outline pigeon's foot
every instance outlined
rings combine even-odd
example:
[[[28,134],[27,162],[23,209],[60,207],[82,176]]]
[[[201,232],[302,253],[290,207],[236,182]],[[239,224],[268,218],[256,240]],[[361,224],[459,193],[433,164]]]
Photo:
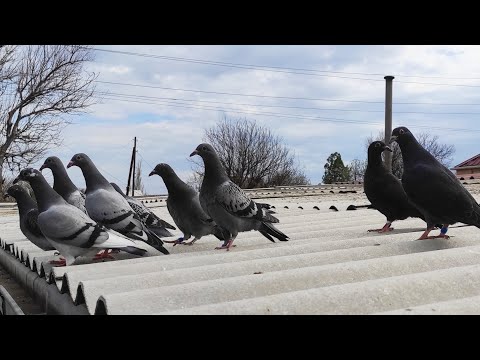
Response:
[[[109,259],[116,259],[111,255],[109,254],[109,250],[107,249],[105,249],[105,250],[95,255],[94,260]]]
[[[224,244],[220,247],[216,247],[215,250],[219,250],[226,249],[228,251],[229,251],[230,247],[236,247],[236,245],[233,245],[233,241],[236,239],[231,239],[229,240],[224,242]]]
[[[199,239],[195,238],[189,242],[183,242],[184,245],[190,245],[190,246],[194,244],[194,243]]]
[[[432,236],[421,237],[418,239],[416,240],[420,240],[433,239],[440,238],[448,239],[451,237],[445,234],[438,234],[440,235]]]
[[[168,243],[173,243],[173,246],[175,246],[179,244],[182,244],[185,239],[182,237],[179,238],[175,240],[163,240],[163,242]]]
[[[58,259],[60,260],[53,260],[49,261],[50,264],[60,266],[66,266],[66,260],[62,258]]]
[[[214,248],[216,249],[214,250],[221,250],[226,249],[228,252],[230,247],[236,247],[236,245],[232,245],[233,241],[234,240],[228,240],[230,241],[226,241],[222,246]]]
[[[374,232],[383,233],[388,232],[394,230],[394,228],[382,228],[380,229],[370,229],[366,231],[370,232]]]
[[[388,223],[388,222],[380,229],[371,229],[367,231],[370,232],[374,232],[383,233],[388,232],[393,230],[395,229],[391,227],[391,223]]]

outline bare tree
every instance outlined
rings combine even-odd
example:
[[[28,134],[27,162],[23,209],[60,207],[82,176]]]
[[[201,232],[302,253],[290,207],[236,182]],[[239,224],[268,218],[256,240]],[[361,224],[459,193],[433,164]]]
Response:
[[[88,106],[93,103],[95,73],[86,74],[84,70],[84,65],[93,59],[93,50],[89,47],[74,45],[35,45],[33,46],[0,46],[0,184],[2,184],[6,169],[13,171],[18,171],[41,158],[52,146],[58,146],[61,142],[60,131],[70,122],[63,116],[85,112]]]
[[[205,130],[205,141],[211,144],[216,150],[229,178],[242,188],[252,188],[285,185],[302,185],[309,184],[307,177],[298,165],[295,156],[283,143],[283,139],[273,134],[270,129],[257,125],[255,121],[244,119],[232,120],[225,117],[214,126]],[[197,175],[192,180],[200,180],[202,176],[202,171],[199,166],[196,170]]]
[[[363,182],[364,176],[366,169],[367,165],[367,161],[365,160],[353,159],[350,163],[348,167],[350,172],[350,178],[355,182]]]
[[[142,177],[141,173],[142,169],[142,162],[140,161],[136,167],[135,178],[135,186],[134,190],[140,190],[143,195],[146,195],[144,185],[142,181]]]
[[[419,133],[414,135],[418,142],[427,150],[440,162],[447,167],[451,164],[455,150],[455,145],[441,144],[437,135],[433,136],[428,133]],[[392,149],[392,173],[396,176],[401,179],[403,172],[403,161],[401,151],[397,143],[395,142],[389,145]],[[365,148],[368,149],[368,146],[374,141],[384,141],[384,132],[379,132],[375,137],[371,135],[366,139]]]

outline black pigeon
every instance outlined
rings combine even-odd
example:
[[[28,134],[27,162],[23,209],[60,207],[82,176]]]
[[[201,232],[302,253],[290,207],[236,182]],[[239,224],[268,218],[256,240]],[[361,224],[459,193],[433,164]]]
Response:
[[[108,228],[116,231],[132,239],[144,241],[164,254],[169,254],[168,250],[163,246],[163,240],[150,230],[144,225],[139,217],[133,210],[125,198],[115,190],[105,177],[101,174],[93,162],[86,154],[80,153],[74,155],[66,167],[76,166],[80,167],[84,176],[86,183],[86,207],[88,214],[92,219]]]
[[[398,220],[403,220],[409,217],[415,217],[424,219],[422,214],[409,200],[400,180],[390,172],[387,169],[384,165],[381,155],[383,151],[392,151],[390,147],[386,146],[384,142],[380,141],[374,141],[369,145],[368,152],[368,163],[364,177],[364,190],[367,197],[373,206],[387,218],[386,224],[380,229],[372,229],[367,231],[371,232],[373,231],[381,233],[393,230],[391,226],[392,222]]]
[[[398,127],[392,131],[391,142],[395,141],[399,144],[402,154],[404,169],[402,180],[403,186],[410,200],[423,214],[427,223],[427,229],[418,240],[434,238],[449,238],[446,234],[449,225],[459,222],[480,227],[480,207],[473,197],[463,186],[453,173],[438,161],[425,149],[420,145],[412,133],[405,127]],[[443,224],[440,234],[436,236],[428,236],[435,224]]]
[[[25,188],[17,184],[16,184],[9,187],[6,194],[16,199],[18,207],[19,215],[20,229],[27,239],[40,248],[45,251],[51,250],[55,250],[54,246],[45,238],[38,225],[38,209],[36,201],[32,198]]]
[[[205,163],[205,170],[204,177],[200,191],[200,202],[202,207],[209,216],[214,220],[216,224],[230,232],[231,238],[222,246],[217,249],[226,249],[228,251],[239,232],[257,230],[269,240],[275,242],[274,237],[282,241],[288,241],[288,236],[283,233],[272,225],[280,221],[273,216],[264,204],[260,205],[250,199],[244,191],[230,180],[215,151],[211,145],[207,144],[200,144],[189,156],[200,155]]]
[[[168,231],[167,228],[174,230],[176,230],[176,228],[167,222],[161,219],[142,203],[136,199],[130,196],[127,196],[120,188],[117,184],[112,182],[110,183],[115,190],[125,198],[131,207],[136,213],[139,217],[144,225],[150,230],[159,236],[170,237],[174,235]]]
[[[54,179],[53,189],[61,196],[70,204],[78,208],[87,214],[85,206],[85,194],[78,189],[73,183],[68,175],[66,170],[63,164],[59,158],[55,156],[51,156],[46,159],[44,163],[39,170],[41,171],[44,169],[49,168],[52,172]]]

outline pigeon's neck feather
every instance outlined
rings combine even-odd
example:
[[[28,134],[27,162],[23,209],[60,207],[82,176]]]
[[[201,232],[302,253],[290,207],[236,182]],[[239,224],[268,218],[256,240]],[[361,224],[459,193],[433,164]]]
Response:
[[[163,176],[163,180],[167,189],[169,193],[169,194],[176,191],[174,190],[187,190],[191,189],[188,185],[181,180],[175,172],[173,172],[168,175],[164,177]]]
[[[405,167],[409,167],[413,166],[418,163],[436,161],[434,157],[426,150],[414,139],[401,144],[399,144],[401,149],[403,162]]]
[[[24,214],[34,208],[38,208],[36,203],[30,196],[30,195],[25,192],[21,191],[23,192],[19,192],[16,196],[16,200],[19,212],[19,214]]]
[[[385,168],[384,164],[382,160],[381,153],[368,153],[368,161],[367,166],[369,169],[376,170],[384,170]]]
[[[211,184],[220,184],[228,180],[229,180],[225,170],[222,165],[218,157],[211,157],[204,160],[205,166],[205,171],[203,183],[207,182]]]
[[[107,179],[102,175],[93,163],[88,164],[88,165],[81,168],[83,174],[85,179],[86,185],[86,194],[100,188],[111,188],[111,186]]]
[[[69,177],[66,170],[63,166],[59,166],[51,169],[53,174],[54,180],[53,189],[63,197],[64,197],[78,190],[78,189],[73,183]]]
[[[39,176],[32,180],[30,184],[35,194],[38,206],[39,212],[40,213],[47,210],[51,206],[55,204],[66,204],[66,202],[47,182],[44,178]]]

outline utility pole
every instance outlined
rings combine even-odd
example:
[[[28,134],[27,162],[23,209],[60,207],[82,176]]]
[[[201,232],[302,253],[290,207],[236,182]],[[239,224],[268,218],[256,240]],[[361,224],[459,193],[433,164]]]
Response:
[[[132,175],[132,169],[134,173],[134,171],[136,147],[136,136],[134,139],[134,146],[132,150],[132,154],[131,159],[129,172],[126,190],[126,195],[128,196],[129,194],[130,186]],[[132,196],[134,192],[134,184],[132,187]]]
[[[392,131],[392,92],[393,82],[394,76],[385,76],[384,78],[386,81],[385,106],[385,137],[384,141],[387,146],[389,143]],[[392,173],[392,153],[387,151],[388,152],[384,152],[385,156],[385,164],[388,170]]]
[[[133,168],[132,185],[132,196],[134,196],[135,186],[136,168],[136,136],[134,139],[133,160]]]

